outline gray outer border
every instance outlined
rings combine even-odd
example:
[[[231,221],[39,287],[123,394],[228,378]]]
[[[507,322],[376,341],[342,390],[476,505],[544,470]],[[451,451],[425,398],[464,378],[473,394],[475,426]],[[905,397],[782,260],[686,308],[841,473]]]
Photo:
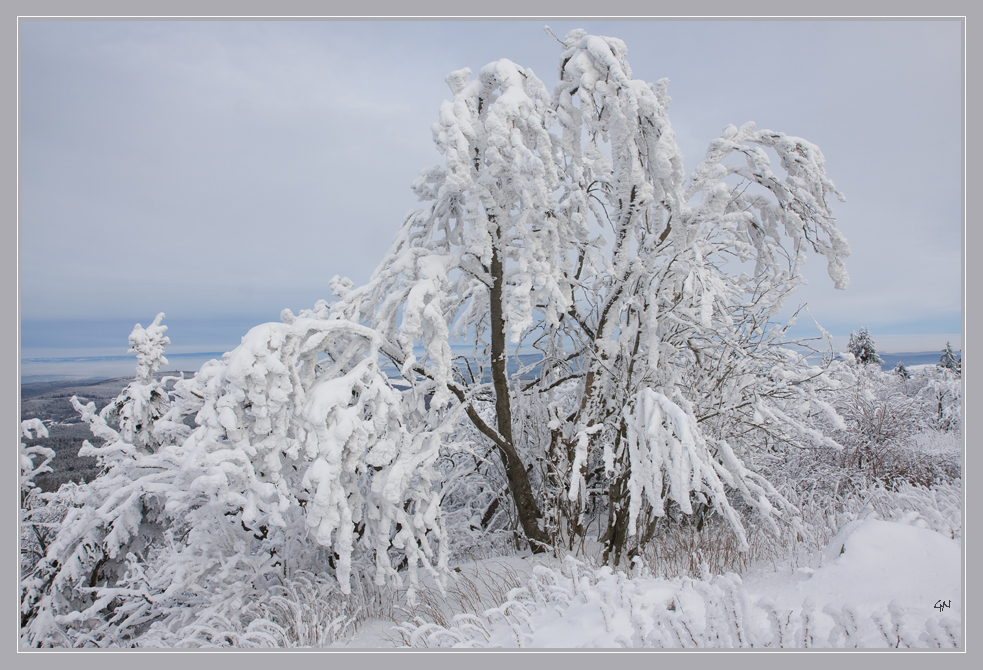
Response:
[[[965,354],[979,338],[981,321],[979,310],[969,311],[967,286],[977,286],[983,275],[980,263],[969,264],[969,249],[979,249],[982,233],[965,225],[970,203],[967,185],[980,183],[980,163],[965,160],[980,143],[979,137],[966,135],[969,110],[979,110],[978,67],[980,60],[970,36],[978,36],[969,0],[931,2],[852,0],[834,0],[800,9],[778,0],[751,0],[738,6],[722,0],[702,1],[697,8],[684,0],[657,3],[627,0],[598,4],[580,0],[551,3],[540,0],[500,0],[477,11],[448,0],[422,0],[408,6],[395,0],[376,0],[345,9],[312,0],[280,0],[276,3],[253,0],[154,0],[137,4],[123,0],[51,0],[44,2],[13,1],[5,4],[6,59],[3,150],[5,155],[3,201],[10,222],[3,227],[2,301],[5,325],[0,331],[3,347],[0,407],[5,408],[3,430],[13,437],[19,430],[19,342],[17,188],[17,17],[154,16],[300,16],[407,17],[431,18],[454,17],[485,18],[617,18],[654,16],[751,18],[796,17],[966,17],[964,24],[964,104],[963,297],[964,443],[975,418],[968,410],[981,386],[975,378],[973,353]],[[3,516],[3,537],[15,538],[3,561],[11,560],[7,606],[3,607],[4,652],[15,665],[5,667],[62,665],[66,662],[97,666],[133,664],[130,655],[79,652],[17,653],[17,591],[16,516],[9,512]],[[970,657],[980,656],[978,642],[968,634],[970,625],[977,624],[980,610],[968,590],[979,591],[979,579],[967,580],[966,568],[968,554],[978,555],[977,522],[966,513],[979,507],[982,493],[964,485],[964,593],[963,632],[965,653],[925,656],[917,653],[864,659],[915,667],[938,663],[968,665]],[[729,658],[712,660],[738,664],[788,663],[781,651],[767,660],[758,654],[725,651]],[[519,660],[541,662],[547,659],[510,655],[507,661],[497,654],[470,654],[466,664],[490,667]],[[411,661],[412,666],[459,665],[463,660],[458,654],[417,654]],[[203,661],[200,652],[190,656],[141,655],[140,662],[162,667],[173,662]],[[406,663],[406,657],[386,658],[384,652],[368,652],[369,656],[332,658],[330,662]],[[553,652],[548,652],[556,663],[596,666],[602,659]],[[651,665],[655,659],[639,654],[620,654],[618,665]],[[818,664],[831,660],[815,653],[797,657],[795,663]],[[290,663],[312,661],[319,664],[329,660],[305,654],[291,656]],[[267,665],[271,659],[250,655],[250,664]],[[17,495],[16,475],[11,474],[13,495]],[[964,448],[964,470],[970,463]],[[687,661],[710,659],[691,656]]]

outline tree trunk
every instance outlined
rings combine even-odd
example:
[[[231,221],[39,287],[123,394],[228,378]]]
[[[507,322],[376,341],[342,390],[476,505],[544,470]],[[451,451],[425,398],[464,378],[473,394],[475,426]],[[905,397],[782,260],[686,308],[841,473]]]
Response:
[[[624,450],[625,427],[623,422],[616,439],[614,449],[616,460],[614,473],[610,480],[608,490],[608,528],[601,540],[604,547],[602,559],[606,565],[617,566],[620,562],[622,553],[628,538],[629,504],[628,480],[630,476],[630,460],[625,457]]]
[[[492,249],[491,272],[493,283],[490,293],[491,355],[492,378],[495,391],[497,429],[505,443],[499,446],[499,452],[505,469],[509,487],[525,535],[534,553],[542,552],[548,544],[548,539],[540,523],[541,515],[529,481],[528,474],[515,449],[512,432],[512,415],[506,365],[507,361],[503,291],[504,285],[504,268],[498,246],[501,238],[500,228],[496,228]]]

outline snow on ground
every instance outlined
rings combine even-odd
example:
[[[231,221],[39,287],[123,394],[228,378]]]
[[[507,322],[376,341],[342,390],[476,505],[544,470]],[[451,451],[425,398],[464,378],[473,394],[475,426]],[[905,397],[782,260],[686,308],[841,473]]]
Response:
[[[510,591],[525,584],[532,576],[536,565],[559,569],[563,562],[548,555],[533,555],[527,551],[515,555],[462,563],[453,569],[446,588],[446,594],[442,597],[431,576],[421,577],[423,586],[417,596],[417,603],[413,606],[405,602],[405,591],[401,595],[393,618],[399,621],[412,620],[417,616],[429,621],[448,623],[453,622],[453,616],[462,612],[481,613],[506,601]],[[370,619],[361,623],[356,632],[349,640],[337,643],[333,646],[352,648],[379,648],[404,646],[405,640],[395,628],[398,624],[395,620]]]
[[[408,621],[399,632],[392,621],[372,620],[364,622],[352,638],[335,646],[356,647],[435,646],[483,646],[559,648],[645,646],[820,646],[912,646],[948,646],[960,637],[961,601],[960,542],[921,526],[878,520],[848,523],[813,560],[813,567],[775,571],[758,568],[741,578],[731,575],[706,580],[654,578],[638,568],[632,578],[603,567],[596,570],[577,560],[523,555],[462,564],[442,598],[436,590],[422,591],[416,605],[394,613],[397,620]],[[934,607],[940,599],[952,605],[941,612]]]
[[[797,610],[810,597],[815,603],[819,628],[829,630],[833,625],[833,618],[823,611],[827,606],[839,611],[848,606],[865,619],[894,608],[910,626],[917,627],[927,620],[947,617],[959,621],[962,612],[961,547],[959,542],[927,528],[880,520],[853,521],[833,537],[818,559],[818,568],[801,568],[790,574],[756,573],[745,578],[745,587],[755,598],[770,597],[780,609]],[[942,611],[934,607],[941,600],[951,605]]]
[[[850,604],[865,614],[885,607],[895,599],[904,611],[914,617],[926,617],[932,614],[934,604],[939,600],[952,601],[952,612],[961,612],[961,550],[958,542],[926,528],[879,520],[853,521],[834,536],[820,558],[822,565],[816,569],[802,568],[790,575],[760,574],[746,577],[744,586],[755,595],[771,597],[777,605],[792,608],[800,606],[806,597],[812,596],[817,602],[839,606]]]

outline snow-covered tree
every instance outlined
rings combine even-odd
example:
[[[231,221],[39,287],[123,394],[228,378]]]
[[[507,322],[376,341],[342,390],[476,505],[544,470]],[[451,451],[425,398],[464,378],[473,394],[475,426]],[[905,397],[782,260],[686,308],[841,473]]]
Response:
[[[903,362],[899,361],[894,368],[894,372],[903,384],[907,382],[910,378],[910,374]]]
[[[950,342],[947,341],[946,346],[942,353],[938,366],[958,376],[961,371],[961,361],[952,350]]]
[[[826,175],[822,153],[807,141],[753,126],[727,127],[687,179],[666,111],[670,101],[665,80],[653,85],[632,78],[623,42],[574,31],[563,40],[560,80],[551,96],[533,72],[504,59],[490,64],[473,80],[468,69],[447,76],[454,99],[443,104],[433,137],[446,165],[425,171],[414,187],[427,207],[410,215],[385,259],[364,287],[336,279],[334,286],[341,299],[331,307],[331,318],[363,322],[383,337],[382,349],[414,387],[433,395],[432,409],[463,405],[468,418],[498,452],[522,530],[534,547],[583,535],[587,509],[607,498],[608,544],[618,554],[635,531],[640,513],[659,516],[671,501],[689,513],[695,496],[726,516],[743,542],[743,529],[725,493],[731,489],[767,518],[782,501],[775,490],[741,464],[729,435],[772,432],[791,439],[823,440],[805,426],[811,383],[823,373],[780,347],[785,331],[770,324],[801,277],[801,265],[809,248],[826,257],[833,282],[842,289],[848,281],[842,262],[849,248],[834,224],[826,198],[839,195]],[[506,358],[523,351],[537,352],[533,382],[507,375]],[[455,335],[474,339],[473,363],[456,365],[449,346]],[[520,417],[551,429],[534,444],[517,428]],[[784,174],[773,172],[769,151],[777,155]],[[540,481],[529,478],[539,462]]]
[[[883,361],[877,353],[874,343],[866,327],[861,327],[859,334],[851,332],[847,348],[848,352],[853,355],[857,363],[862,366],[866,366],[872,364],[881,364]]]
[[[159,313],[149,327],[145,329],[137,323],[129,337],[130,348],[127,352],[135,354],[137,358],[136,377],[120,394],[116,399],[101,410],[100,415],[109,425],[118,425],[120,437],[123,442],[144,450],[153,451],[160,445],[160,437],[153,434],[154,424],[166,411],[169,399],[160,381],[154,376],[160,368],[168,363],[163,354],[164,347],[171,342],[164,334],[168,327],[160,325],[165,313]]]

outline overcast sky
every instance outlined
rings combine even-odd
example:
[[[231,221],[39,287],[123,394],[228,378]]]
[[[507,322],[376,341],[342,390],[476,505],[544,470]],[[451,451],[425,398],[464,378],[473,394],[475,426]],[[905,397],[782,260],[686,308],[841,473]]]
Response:
[[[72,355],[73,351],[126,353],[126,337],[135,321],[146,325],[163,310],[175,352],[229,350],[249,327],[331,297],[327,282],[337,273],[362,283],[382,257],[408,211],[417,206],[409,185],[420,170],[440,162],[429,129],[449,92],[443,80],[448,72],[505,57],[530,68],[553,89],[561,48],[538,21],[488,22],[21,21],[20,28],[20,289],[23,356]],[[668,76],[671,121],[690,170],[725,125],[748,122],[806,138],[823,149],[829,175],[848,199],[833,210],[853,252],[846,264],[853,280],[846,291],[833,290],[822,258],[810,258],[807,285],[796,296],[829,331],[841,337],[867,325],[882,351],[940,349],[948,338],[958,342],[961,327],[962,39],[959,21],[548,21],[557,36],[577,27],[626,41],[634,77],[652,82]]]

